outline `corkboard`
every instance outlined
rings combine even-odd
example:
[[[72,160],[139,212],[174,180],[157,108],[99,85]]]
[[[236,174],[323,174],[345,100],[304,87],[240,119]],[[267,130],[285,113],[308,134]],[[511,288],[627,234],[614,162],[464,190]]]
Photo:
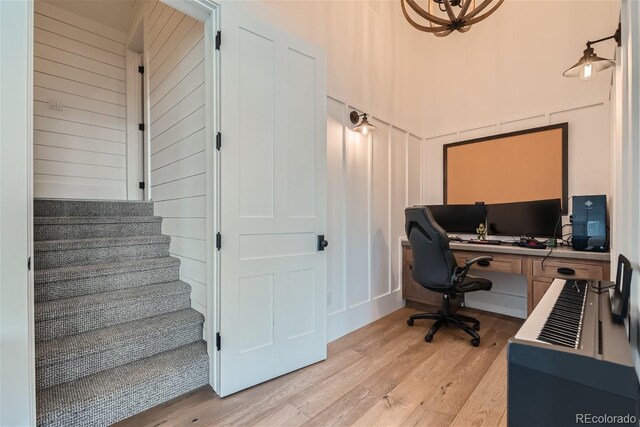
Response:
[[[517,202],[561,198],[563,210],[566,214],[568,185],[568,123],[561,124],[498,135],[445,145],[444,150],[444,204],[471,204],[481,201],[487,204]]]

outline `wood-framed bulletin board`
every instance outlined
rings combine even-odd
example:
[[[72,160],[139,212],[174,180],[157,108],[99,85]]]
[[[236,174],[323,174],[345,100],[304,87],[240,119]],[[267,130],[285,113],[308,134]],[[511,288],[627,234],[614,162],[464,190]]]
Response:
[[[559,198],[562,202],[563,213],[567,213],[568,190],[568,122],[554,125],[495,135],[445,145],[443,152],[443,191],[445,204],[472,204],[478,202],[489,204],[519,202]]]

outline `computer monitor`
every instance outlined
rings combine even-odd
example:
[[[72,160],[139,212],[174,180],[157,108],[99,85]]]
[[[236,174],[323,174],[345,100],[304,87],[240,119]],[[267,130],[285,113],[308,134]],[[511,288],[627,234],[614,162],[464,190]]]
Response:
[[[541,237],[561,237],[562,232],[561,219],[561,199],[550,199],[548,200],[543,200],[513,203],[493,204],[487,206],[487,210],[488,234],[495,235]]]
[[[480,223],[485,223],[486,217],[486,206],[483,204],[477,204],[473,205],[429,205],[428,207],[437,223],[448,233],[475,233],[477,228]]]

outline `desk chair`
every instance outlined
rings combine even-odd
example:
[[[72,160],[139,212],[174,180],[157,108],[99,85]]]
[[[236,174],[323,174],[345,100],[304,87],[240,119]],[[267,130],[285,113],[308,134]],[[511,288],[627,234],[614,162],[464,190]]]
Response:
[[[449,246],[449,239],[446,232],[438,225],[427,207],[410,207],[405,210],[406,223],[405,228],[413,255],[412,275],[414,280],[428,290],[443,293],[442,308],[436,313],[421,313],[410,316],[407,322],[408,326],[413,326],[415,320],[420,319],[436,320],[425,337],[425,341],[431,342],[434,334],[438,331],[443,324],[447,326],[451,324],[459,327],[472,337],[471,342],[472,346],[478,346],[480,342],[480,336],[476,331],[480,331],[480,323],[477,319],[451,313],[450,299],[467,292],[492,289],[492,282],[486,279],[469,276],[467,274],[472,265],[480,261],[489,261],[494,258],[490,256],[480,256],[466,262],[464,267],[459,267]],[[472,327],[466,324],[471,323]]]

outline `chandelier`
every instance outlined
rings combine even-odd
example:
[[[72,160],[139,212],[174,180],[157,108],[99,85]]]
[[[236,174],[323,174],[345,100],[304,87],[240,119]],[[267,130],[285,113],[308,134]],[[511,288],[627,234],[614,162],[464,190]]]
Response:
[[[483,20],[492,14],[505,0],[479,0],[479,4],[476,6],[476,0],[426,0],[426,9],[418,5],[417,0],[401,0],[402,11],[405,17],[410,24],[418,30],[434,34],[435,36],[442,37],[449,35],[454,31],[458,31],[463,33],[469,30],[471,26]],[[415,13],[428,22],[428,25],[422,25],[416,22],[409,14],[406,7],[407,3]],[[491,3],[494,3],[493,7],[485,11]],[[439,11],[433,10],[437,7]]]

